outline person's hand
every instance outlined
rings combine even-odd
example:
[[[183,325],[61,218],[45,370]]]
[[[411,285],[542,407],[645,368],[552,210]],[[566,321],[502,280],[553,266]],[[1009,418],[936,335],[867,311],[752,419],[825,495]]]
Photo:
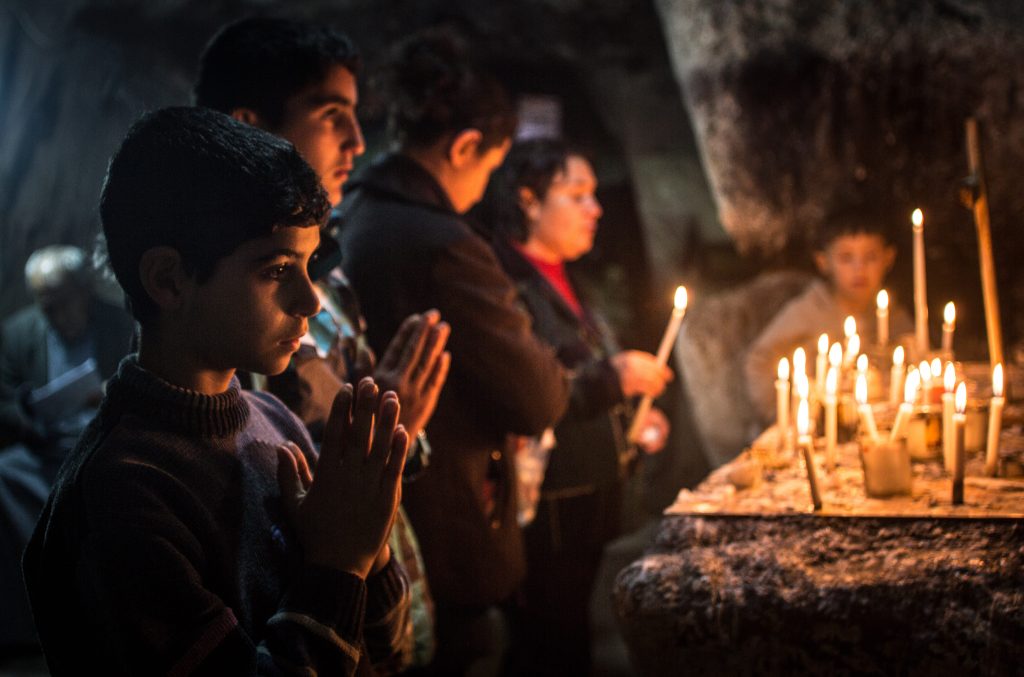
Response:
[[[663,450],[667,441],[671,426],[665,414],[656,407],[651,407],[648,412],[641,427],[637,445],[645,454],[654,454]]]
[[[292,442],[278,448],[278,476],[286,512],[290,517],[309,563],[352,573],[364,578],[377,566],[383,566],[391,556],[385,545],[401,498],[401,477],[410,438],[398,421],[399,409],[397,394],[388,391],[378,399],[378,388],[369,377],[359,382],[355,396],[351,385],[345,384],[334,400],[315,473],[311,473],[302,453]]]
[[[614,355],[611,359],[611,363],[618,373],[621,388],[624,395],[630,397],[638,395],[645,396],[658,397],[664,390],[666,383],[672,380],[673,376],[672,372],[667,366],[659,366],[654,355],[642,351],[628,350]]]
[[[440,314],[434,309],[420,315],[411,315],[405,320],[388,346],[375,371],[375,380],[382,388],[393,390],[398,396],[401,403],[400,421],[412,438],[419,433],[433,414],[438,398],[447,376],[450,364],[450,353],[443,351],[450,332],[449,324],[440,321]]]

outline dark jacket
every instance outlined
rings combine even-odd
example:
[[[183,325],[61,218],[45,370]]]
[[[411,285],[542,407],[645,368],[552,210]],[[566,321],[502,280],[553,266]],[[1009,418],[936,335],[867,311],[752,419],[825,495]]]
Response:
[[[24,408],[21,401],[27,390],[39,387],[48,382],[47,330],[49,325],[39,306],[32,305],[17,312],[3,324],[0,346],[0,446],[17,442],[28,442],[35,425],[30,415]],[[128,352],[133,329],[133,320],[124,310],[95,299],[90,310],[89,331],[93,337],[98,371],[102,379],[107,380],[116,372],[119,362]]]
[[[436,307],[452,329],[448,345],[452,358],[450,374],[429,427],[433,455],[429,471],[405,491],[403,502],[420,539],[429,580],[438,604],[463,605],[491,604],[509,596],[524,573],[521,534],[515,520],[514,464],[507,451],[508,434],[535,435],[554,424],[564,412],[568,401],[569,382],[553,351],[533,337],[528,316],[515,304],[516,290],[502,270],[487,242],[454,212],[445,192],[427,171],[408,157],[390,154],[374,164],[352,188],[343,203],[341,236],[343,268],[359,295],[366,320],[370,345],[380,354],[407,315]]]
[[[499,260],[516,285],[520,300],[532,317],[534,333],[554,349],[563,365],[573,373],[570,404],[567,412],[554,428],[556,447],[552,450],[542,488],[545,498],[556,498],[561,494],[577,495],[582,491],[591,491],[614,484],[620,479],[628,447],[625,440],[626,405],[616,372],[609,359],[620,350],[602,317],[591,309],[582,298],[584,317],[580,318],[540,273],[509,244],[499,241],[494,247]]]

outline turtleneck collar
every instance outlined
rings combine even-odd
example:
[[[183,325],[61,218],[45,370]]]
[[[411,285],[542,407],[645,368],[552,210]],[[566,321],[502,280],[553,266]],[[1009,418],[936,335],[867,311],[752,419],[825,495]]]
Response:
[[[238,379],[233,377],[227,391],[214,395],[208,395],[173,385],[137,364],[137,355],[132,354],[123,359],[115,376],[109,381],[106,393],[108,399],[128,411],[182,432],[202,437],[227,437],[241,430],[247,422],[250,407],[242,395]]]

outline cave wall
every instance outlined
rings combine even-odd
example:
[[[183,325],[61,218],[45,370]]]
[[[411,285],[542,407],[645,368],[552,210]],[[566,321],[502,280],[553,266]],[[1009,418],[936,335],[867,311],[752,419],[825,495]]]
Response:
[[[1024,5],[1014,0],[887,0],[870,3],[842,0],[809,3],[796,0],[656,0],[677,79],[684,93],[721,223],[744,252],[778,253],[808,240],[832,209],[842,204],[864,202],[884,209],[900,248],[909,252],[909,214],[916,206],[925,210],[932,331],[937,335],[941,306],[951,298],[964,310],[965,339],[980,337],[983,324],[973,217],[959,204],[958,191],[967,171],[963,121],[970,115],[979,119],[986,166],[1005,334],[1022,336],[1018,308],[1024,286],[1016,267],[1024,242],[1017,233],[1024,195],[1017,187],[1024,151]],[[904,257],[894,276],[899,299],[910,300],[910,262]]]

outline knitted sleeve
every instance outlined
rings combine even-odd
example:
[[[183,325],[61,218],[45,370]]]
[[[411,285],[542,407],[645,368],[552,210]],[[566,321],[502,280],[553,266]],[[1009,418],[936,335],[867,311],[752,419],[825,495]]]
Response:
[[[264,674],[269,675],[314,674],[353,675],[359,662],[367,595],[366,584],[356,575],[305,565],[282,582],[277,609],[266,615],[254,611],[257,600],[243,599],[231,607],[217,591],[230,590],[230,581],[219,580],[225,568],[243,569],[245,562],[218,563],[227,553],[212,552],[201,544],[208,517],[201,503],[189,500],[189,482],[152,465],[123,465],[117,482],[132,489],[95,491],[88,501],[89,529],[80,542],[80,555],[72,572],[83,607],[91,610],[91,620],[104,631],[92,633],[103,645],[97,653],[108,656],[113,674]],[[243,627],[241,618],[250,618],[250,631]]]

